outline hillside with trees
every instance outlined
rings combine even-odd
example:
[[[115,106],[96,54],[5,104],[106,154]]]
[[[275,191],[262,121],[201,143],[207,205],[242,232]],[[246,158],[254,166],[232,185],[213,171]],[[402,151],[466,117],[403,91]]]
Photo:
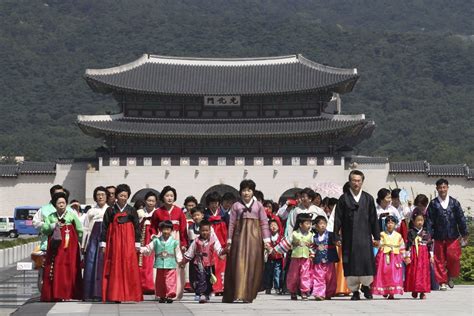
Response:
[[[99,0],[55,0],[48,1],[2,0],[0,6],[0,155],[24,155],[29,160],[54,160],[60,157],[91,157],[102,141],[85,136],[75,124],[77,114],[100,114],[120,111],[112,98],[92,92],[83,79],[84,69],[110,67],[133,61],[144,53],[179,56],[224,57],[247,57],[284,55],[300,53],[317,62],[337,67],[357,68],[361,77],[353,92],[342,96],[344,113],[363,113],[378,124],[373,137],[359,145],[356,154],[389,156],[391,160],[428,160],[434,163],[467,163],[474,168],[474,106],[474,7],[469,0],[445,1],[441,0],[381,1],[358,0],[348,1],[192,0]]]

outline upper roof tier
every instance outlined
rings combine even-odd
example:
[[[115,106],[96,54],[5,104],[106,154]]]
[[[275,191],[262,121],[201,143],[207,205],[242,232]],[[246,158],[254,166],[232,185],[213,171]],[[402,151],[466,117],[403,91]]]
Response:
[[[262,58],[240,58],[228,59],[172,57],[146,54],[131,63],[107,69],[86,69],[85,78],[90,87],[96,92],[107,93],[115,91],[124,91],[149,94],[184,95],[254,95],[277,94],[305,92],[321,90],[328,90],[340,93],[350,92],[358,79],[357,69],[348,69],[336,68],[322,65],[307,59],[300,55],[296,55]]]

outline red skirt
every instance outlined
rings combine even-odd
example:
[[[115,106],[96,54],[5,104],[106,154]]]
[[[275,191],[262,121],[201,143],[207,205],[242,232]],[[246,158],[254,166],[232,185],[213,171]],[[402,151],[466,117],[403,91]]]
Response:
[[[430,268],[429,252],[426,245],[419,245],[419,251],[417,255],[416,250],[414,245],[410,248],[411,254],[411,263],[406,266],[405,289],[406,292],[429,293],[431,289]]]
[[[372,293],[376,295],[393,295],[398,294],[403,295],[403,278],[402,255],[400,254],[389,253],[389,264],[387,261],[386,254],[384,254],[380,249],[376,257],[376,275],[374,276],[374,280],[372,284]]]
[[[77,233],[73,225],[66,225],[61,228],[62,243],[56,251],[51,247],[51,236],[48,240],[48,245],[43,277],[43,284],[41,294],[41,301],[46,302],[52,302],[71,299],[82,300],[82,277],[80,265],[80,251]],[[66,231],[69,230],[69,241],[66,248]]]
[[[408,227],[407,222],[404,218],[401,222],[399,227],[397,231],[400,233],[405,243],[407,242],[408,232]]]
[[[224,289],[224,278],[226,266],[226,258],[220,259],[216,252],[213,259],[215,271],[215,275],[217,280],[213,285],[213,293],[223,293]],[[225,249],[227,240],[227,227],[224,221],[220,221],[219,223],[212,224],[213,229],[221,245]],[[210,217],[211,222],[213,217]]]
[[[141,286],[143,294],[155,294],[154,269],[154,256],[149,256],[139,255],[139,270],[140,274]],[[145,246],[150,242],[153,231],[151,225],[146,225],[145,232],[144,241],[141,246]]]
[[[126,212],[116,214],[113,221],[110,225],[107,234],[107,239],[106,250],[104,258],[104,266],[102,286],[102,298],[104,302],[109,301],[119,302],[128,301],[143,301],[139,270],[138,267],[138,260],[135,248],[135,232],[133,223],[129,222],[120,224],[117,219],[122,216],[127,216]]]

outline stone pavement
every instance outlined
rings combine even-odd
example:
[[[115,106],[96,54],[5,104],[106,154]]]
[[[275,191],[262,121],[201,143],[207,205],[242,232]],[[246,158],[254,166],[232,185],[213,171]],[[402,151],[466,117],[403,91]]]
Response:
[[[32,297],[39,295],[37,287],[37,271],[16,271],[16,263],[0,269],[0,316],[8,315],[16,310],[20,306],[22,305]],[[29,257],[21,261],[30,261]]]
[[[220,297],[213,297],[210,304],[199,304],[193,300],[193,295],[187,293],[182,301],[171,304],[160,304],[150,296],[145,296],[145,301],[137,304],[110,304],[75,302],[51,303],[30,302],[19,308],[13,315],[33,315],[37,316],[46,315],[50,316],[67,315],[77,316],[88,315],[124,315],[143,316],[154,315],[187,316],[191,315],[206,316],[262,315],[292,315],[296,314],[339,315],[356,315],[361,314],[383,316],[396,315],[447,315],[451,316],[458,315],[474,315],[474,286],[457,286],[452,290],[445,292],[436,291],[429,294],[427,300],[415,300],[411,298],[410,294],[406,294],[398,299],[389,301],[377,296],[374,300],[350,301],[349,297],[339,297],[329,301],[318,302],[313,300],[305,301],[290,301],[289,296],[281,296],[260,294],[253,304],[236,303],[232,304],[220,304]]]

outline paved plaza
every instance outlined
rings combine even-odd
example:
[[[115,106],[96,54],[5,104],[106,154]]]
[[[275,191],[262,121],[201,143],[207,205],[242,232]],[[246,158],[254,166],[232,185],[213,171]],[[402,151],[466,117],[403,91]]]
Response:
[[[233,304],[224,304],[220,302],[221,297],[213,297],[210,304],[200,304],[194,301],[194,295],[186,293],[182,301],[171,304],[160,304],[151,296],[145,296],[145,301],[140,303],[107,304],[78,302],[46,303],[39,302],[35,271],[29,271],[25,274],[16,271],[15,267],[0,270],[0,315],[29,315],[33,316],[52,315],[71,315],[75,316],[90,315],[119,315],[123,316],[154,315],[186,316],[193,315],[200,316],[267,315],[296,315],[304,313],[308,315],[355,315],[359,314],[374,315],[444,315],[474,315],[474,286],[457,286],[453,289],[446,292],[435,291],[429,294],[427,300],[413,300],[410,294],[406,294],[398,299],[390,301],[377,297],[373,300],[350,301],[350,297],[337,297],[330,301],[317,302],[313,300],[305,301],[290,301],[289,296],[267,295],[261,293],[252,304],[237,303]]]
[[[30,315],[34,316],[49,315],[119,315],[123,316],[152,315],[156,316],[162,315],[186,316],[191,315],[204,316],[262,315],[293,315],[297,314],[318,315],[355,315],[359,314],[376,315],[473,315],[473,298],[474,286],[458,286],[453,290],[446,292],[435,292],[430,294],[427,300],[423,301],[411,299],[410,295],[405,295],[401,298],[393,301],[377,298],[373,300],[363,300],[355,302],[345,297],[322,302],[311,301],[290,301],[288,296],[266,295],[262,294],[251,304],[236,303],[232,304],[221,304],[219,298],[214,298],[210,304],[199,304],[194,301],[192,294],[186,294],[182,301],[171,304],[160,304],[151,296],[147,296],[144,302],[138,303],[107,304],[78,302],[52,303],[30,302],[20,307],[13,315]]]

